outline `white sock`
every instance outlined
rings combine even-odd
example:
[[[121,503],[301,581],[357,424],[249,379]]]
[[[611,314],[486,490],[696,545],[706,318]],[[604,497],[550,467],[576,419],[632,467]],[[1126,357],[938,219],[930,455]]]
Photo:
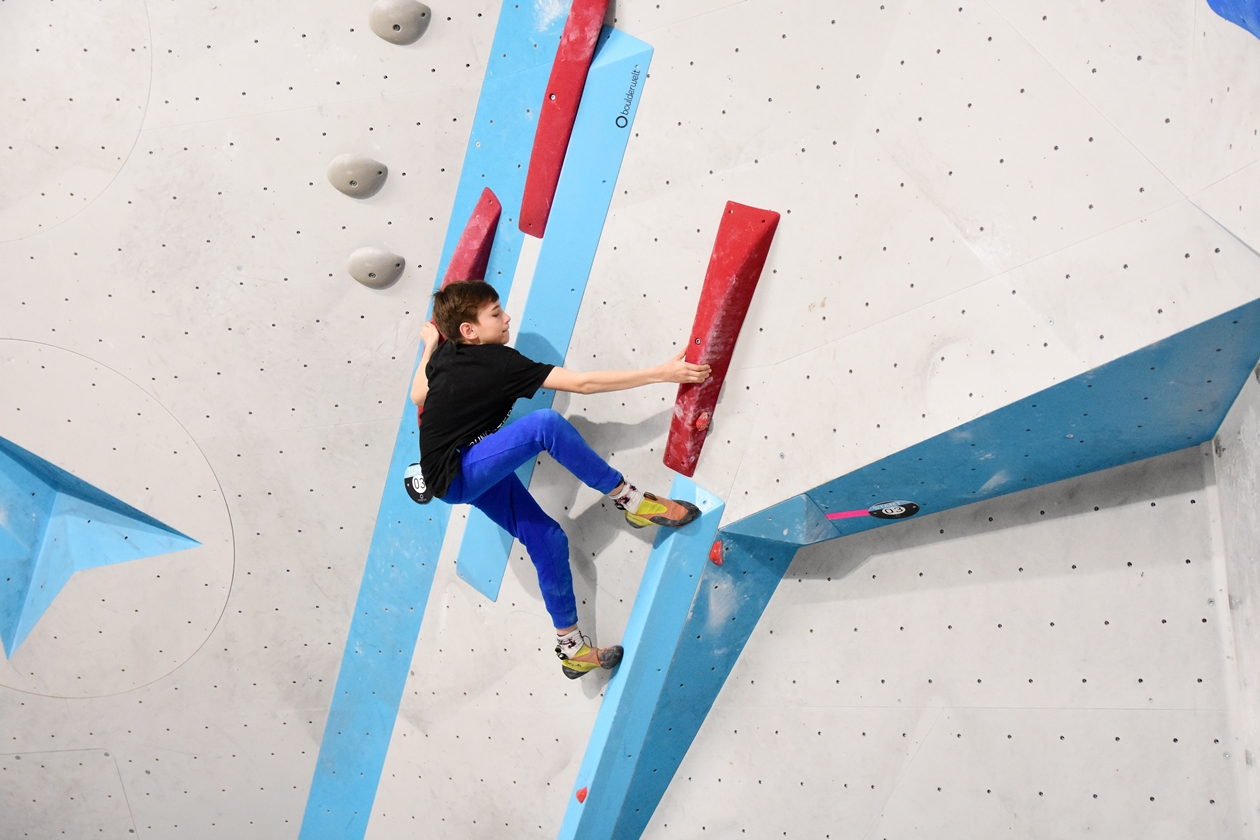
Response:
[[[619,495],[616,490],[609,494],[620,507],[631,513],[637,511],[644,497],[643,492],[627,481],[623,479],[623,484]]]
[[[582,635],[579,629],[576,628],[569,633],[563,635],[557,634],[557,644],[561,652],[567,656],[574,654],[581,648],[584,643]]]

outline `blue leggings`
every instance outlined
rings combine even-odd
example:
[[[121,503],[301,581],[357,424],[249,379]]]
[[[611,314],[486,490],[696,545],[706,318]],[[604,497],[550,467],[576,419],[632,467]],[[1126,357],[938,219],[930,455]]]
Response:
[[[463,452],[460,470],[443,498],[448,504],[467,503],[477,508],[524,545],[537,571],[544,603],[557,629],[575,626],[578,620],[569,559],[568,539],[559,524],[545,514],[514,472],[544,450],[585,484],[606,494],[621,484],[622,476],[597,455],[564,417],[554,410],[539,410],[490,435]]]

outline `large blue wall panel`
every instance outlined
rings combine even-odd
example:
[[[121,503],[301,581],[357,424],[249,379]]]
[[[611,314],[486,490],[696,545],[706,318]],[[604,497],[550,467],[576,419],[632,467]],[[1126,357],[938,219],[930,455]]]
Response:
[[[589,72],[535,270],[515,347],[537,361],[558,365],[564,363],[633,124],[652,54],[650,45],[607,26],[602,31]],[[514,540],[475,508],[470,511],[456,567],[460,577],[492,600],[496,600]],[[509,422],[540,408],[550,408],[555,395],[552,391],[539,391],[531,400],[519,402]],[[532,460],[516,471],[527,487],[535,465]]]
[[[618,837],[617,826],[632,791],[631,781],[641,760],[654,748],[647,740],[652,719],[701,579],[725,504],[684,477],[676,477],[669,496],[695,503],[701,510],[701,518],[679,531],[660,530],[655,541],[623,637],[625,658],[609,682],[574,788],[589,791],[584,802],[572,797],[559,834],[561,840],[589,840]]]
[[[400,479],[408,464],[419,460],[415,407],[407,402],[403,412],[314,774],[300,834],[304,840],[357,840],[365,834],[450,515],[450,507],[438,500],[421,509],[408,499]],[[504,221],[498,228],[486,276],[506,300],[520,253],[521,234],[514,220],[522,194],[537,115],[565,19],[533,4],[506,1],[502,5],[436,279],[440,282],[466,221],[484,187],[493,189],[504,207]]]
[[[637,714],[650,717],[641,752],[626,787],[624,801],[611,832],[592,837],[639,838],[682,761],[799,546],[752,537],[720,534],[724,547],[723,565],[705,563],[675,649],[661,658],[669,662],[662,684],[662,689],[651,710],[640,709]]]

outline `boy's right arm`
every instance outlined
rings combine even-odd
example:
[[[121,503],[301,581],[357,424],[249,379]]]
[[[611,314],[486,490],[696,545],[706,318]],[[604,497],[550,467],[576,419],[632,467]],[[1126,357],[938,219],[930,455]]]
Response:
[[[582,394],[590,394],[624,390],[656,383],[701,383],[710,376],[711,370],[709,365],[685,362],[685,349],[665,363],[654,368],[622,371],[611,370],[580,373],[558,367],[554,368],[542,385],[543,388]]]
[[[422,406],[427,396],[428,384],[426,369],[432,355],[440,340],[440,334],[432,322],[426,322],[422,329],[422,339],[424,343],[424,348],[412,383],[410,396],[413,403],[418,406]]]

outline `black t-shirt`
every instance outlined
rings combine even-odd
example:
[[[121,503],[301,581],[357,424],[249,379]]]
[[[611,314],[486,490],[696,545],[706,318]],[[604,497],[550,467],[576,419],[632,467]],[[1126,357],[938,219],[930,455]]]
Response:
[[[429,491],[436,497],[443,497],[460,468],[461,450],[499,429],[506,420],[516,400],[533,396],[553,369],[553,365],[536,362],[505,345],[467,345],[446,340],[433,354],[426,368],[429,390],[425,401],[420,431],[421,472]]]

